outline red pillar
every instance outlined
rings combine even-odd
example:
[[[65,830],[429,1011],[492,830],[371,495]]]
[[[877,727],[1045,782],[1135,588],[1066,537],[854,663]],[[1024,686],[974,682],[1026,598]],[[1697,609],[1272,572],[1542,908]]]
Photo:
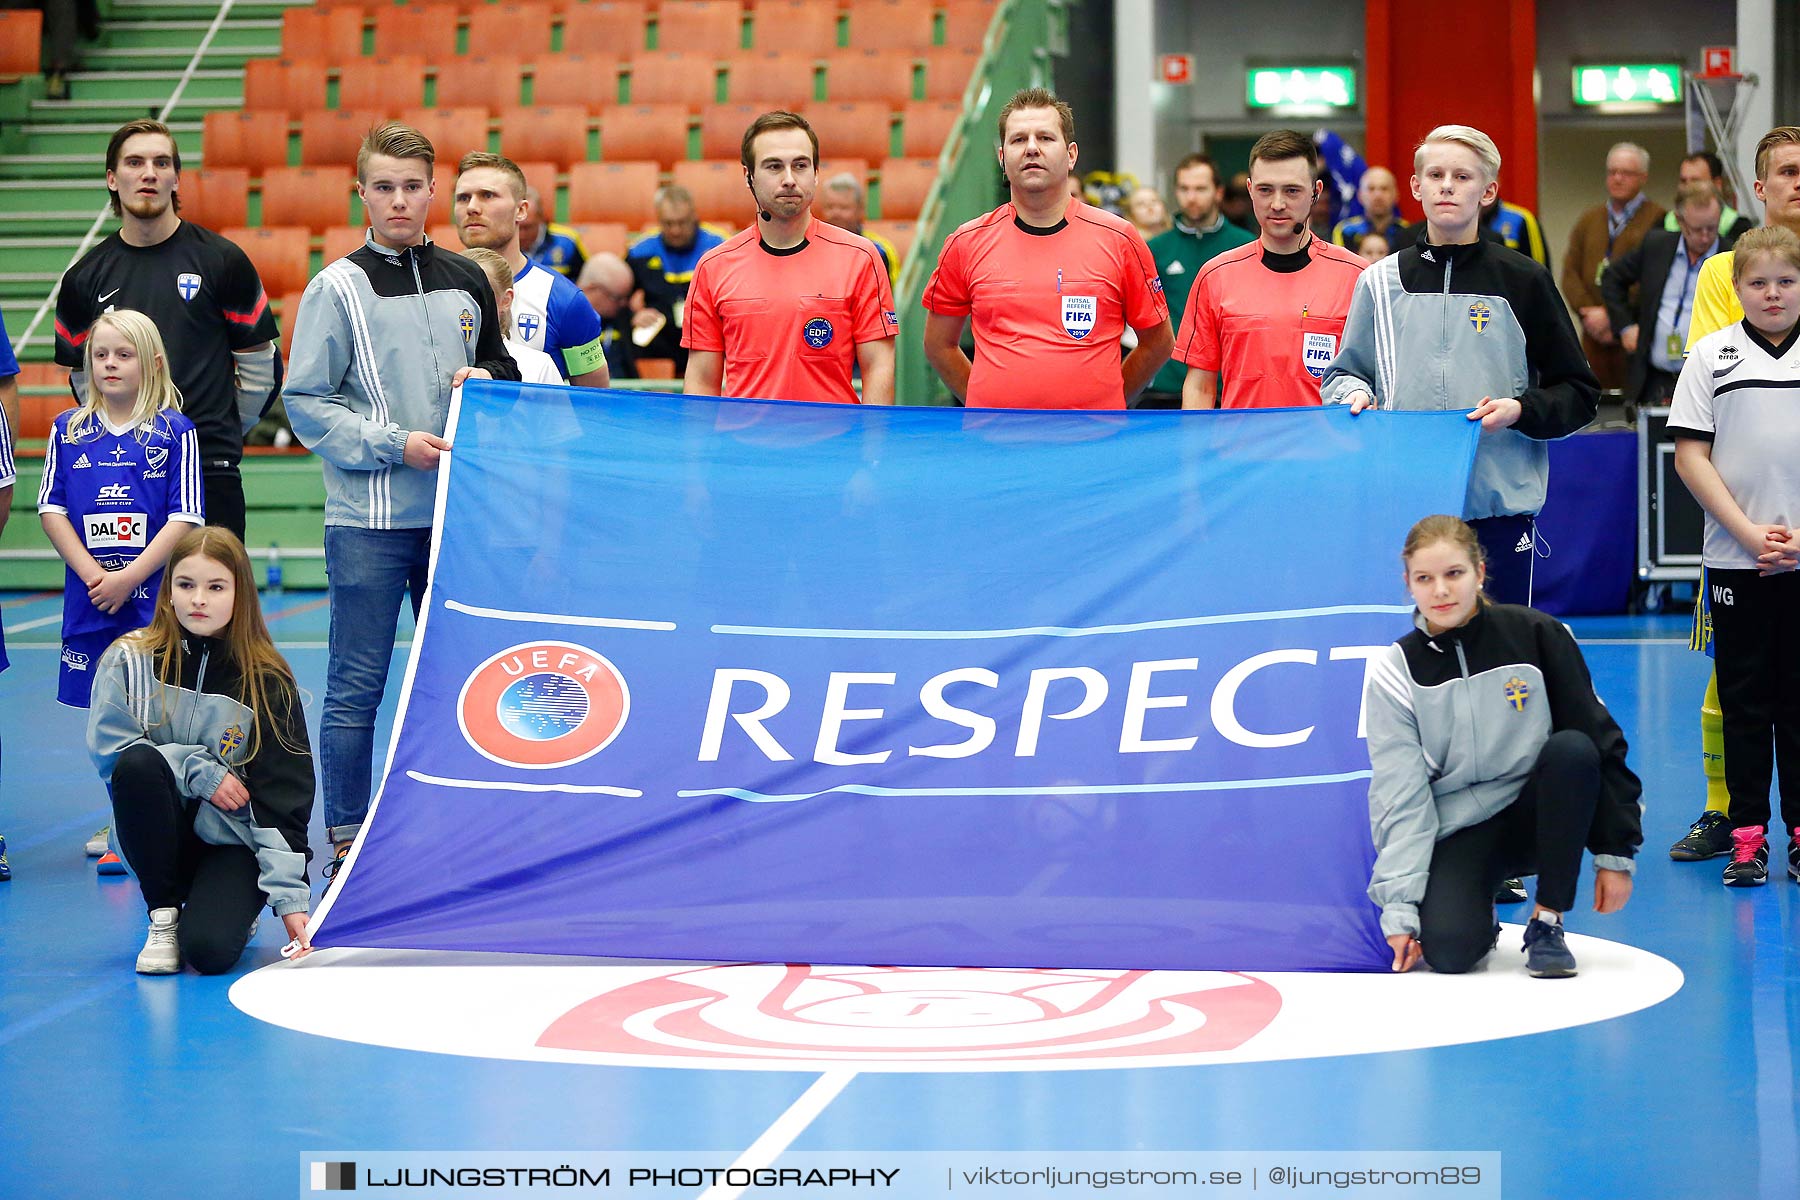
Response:
[[[1435,126],[1448,123],[1472,125],[1492,136],[1502,155],[1501,192],[1505,199],[1535,210],[1537,206],[1538,132],[1534,85],[1536,62],[1535,0],[1494,0],[1478,5],[1447,5],[1438,0],[1365,0],[1366,161],[1389,166],[1401,181],[1402,209],[1412,220],[1421,215],[1407,188],[1414,146]]]

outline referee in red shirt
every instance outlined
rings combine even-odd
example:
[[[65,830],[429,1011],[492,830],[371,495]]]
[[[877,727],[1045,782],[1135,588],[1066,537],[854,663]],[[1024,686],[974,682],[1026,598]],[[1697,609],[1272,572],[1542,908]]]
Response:
[[[686,394],[847,403],[859,402],[852,384],[853,367],[862,370],[862,403],[892,405],[897,316],[885,264],[872,241],[812,218],[818,160],[818,137],[802,117],[778,110],[761,115],[745,130],[740,157],[758,217],[756,225],[706,252],[697,265],[687,299],[681,344],[690,351],[683,382]]]
[[[928,361],[953,393],[969,407],[1120,409],[1143,389],[1168,358],[1173,340],[1161,283],[1146,242],[1130,222],[1071,197],[1067,183],[1077,159],[1072,109],[1045,89],[1031,88],[1018,91],[1000,111],[998,158],[1011,190],[1010,202],[961,226],[948,237],[922,300],[929,315],[923,341]],[[974,318],[974,363],[959,347],[965,321]],[[1138,333],[1138,346],[1121,361],[1120,342],[1127,324]]]
[[[1262,136],[1252,147],[1249,164],[1251,202],[1261,233],[1257,241],[1214,257],[1195,275],[1173,356],[1189,366],[1182,390],[1184,408],[1270,408],[1320,405],[1320,381],[1339,349],[1357,277],[1367,265],[1357,254],[1318,238],[1307,228],[1312,206],[1320,190],[1317,153],[1310,136],[1281,129]]]

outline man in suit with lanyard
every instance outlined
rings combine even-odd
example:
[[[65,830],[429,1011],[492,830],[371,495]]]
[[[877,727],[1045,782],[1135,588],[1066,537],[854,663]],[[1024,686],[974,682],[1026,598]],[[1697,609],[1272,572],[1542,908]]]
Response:
[[[1726,248],[1720,236],[1722,199],[1711,183],[1684,184],[1678,195],[1675,210],[1679,233],[1653,229],[1635,249],[1608,265],[1600,282],[1613,332],[1628,356],[1625,400],[1644,407],[1668,403],[1681,370],[1700,272],[1707,259]]]

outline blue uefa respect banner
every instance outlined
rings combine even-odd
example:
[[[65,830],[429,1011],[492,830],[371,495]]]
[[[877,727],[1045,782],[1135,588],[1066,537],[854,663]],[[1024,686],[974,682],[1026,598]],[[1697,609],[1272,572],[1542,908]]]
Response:
[[[1459,509],[1478,434],[1462,415],[1326,411],[1087,413],[829,406],[478,383],[465,387],[440,495],[440,537],[427,610],[413,648],[387,774],[347,872],[316,923],[315,944],[731,960],[1042,967],[1374,970],[1391,959],[1365,891],[1371,860],[1361,700],[1367,658],[1409,628],[1398,548],[1420,515]]]

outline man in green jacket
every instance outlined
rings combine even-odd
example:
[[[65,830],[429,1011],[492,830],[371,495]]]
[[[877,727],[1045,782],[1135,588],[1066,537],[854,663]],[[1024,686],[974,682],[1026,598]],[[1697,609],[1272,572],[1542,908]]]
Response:
[[[1164,286],[1172,324],[1179,329],[1193,280],[1202,265],[1217,255],[1253,241],[1255,236],[1225,219],[1219,207],[1223,192],[1216,166],[1208,156],[1194,152],[1180,161],[1174,175],[1177,210],[1174,227],[1150,240],[1148,244]],[[1134,408],[1181,408],[1181,390],[1187,367],[1173,358],[1160,369]]]

